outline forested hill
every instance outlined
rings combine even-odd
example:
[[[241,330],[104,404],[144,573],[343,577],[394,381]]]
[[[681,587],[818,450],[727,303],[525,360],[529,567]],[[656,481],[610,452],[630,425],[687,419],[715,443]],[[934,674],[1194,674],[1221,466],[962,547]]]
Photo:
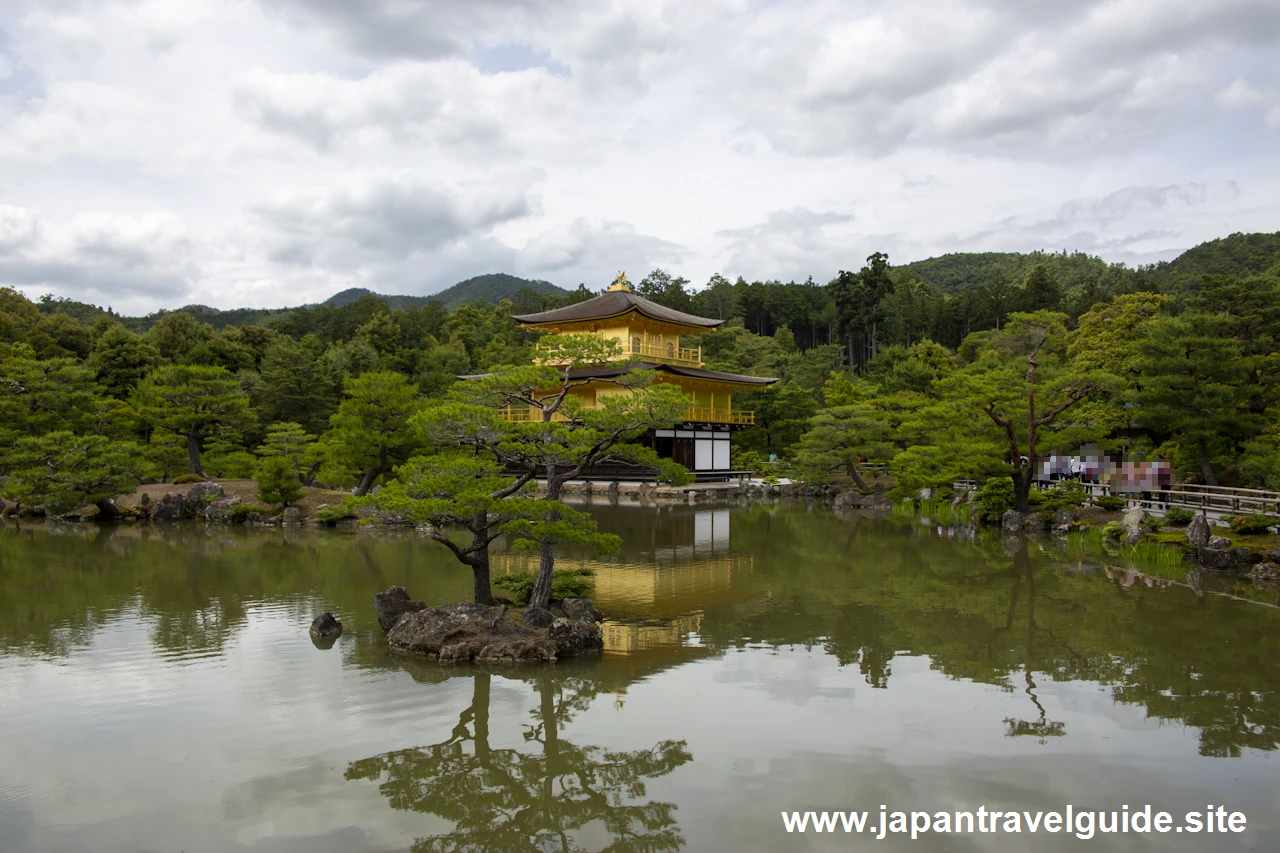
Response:
[[[526,288],[540,294],[552,294],[558,297],[567,296],[570,292],[544,280],[528,280],[504,273],[492,273],[468,279],[430,297],[442,301],[447,309],[453,310],[460,305],[481,298],[495,305],[505,299],[514,300],[518,292]]]
[[[540,294],[568,295],[568,291],[542,280],[528,280],[504,273],[492,273],[474,277],[458,283],[438,293],[421,296],[399,295],[383,295],[364,288],[352,288],[339,292],[322,303],[330,307],[342,307],[352,303],[364,296],[372,296],[385,302],[391,311],[424,306],[430,300],[438,300],[449,310],[455,310],[459,305],[482,299],[495,305],[505,299],[512,300],[524,288]]]
[[[1203,275],[1227,275],[1245,278],[1252,276],[1280,274],[1280,232],[1246,234],[1238,233],[1198,245],[1172,260],[1140,268],[1137,272],[1146,289],[1169,293],[1181,294],[1196,289]]]
[[[1028,253],[995,252],[979,253],[952,253],[895,267],[895,281],[917,279],[946,294],[953,296],[984,286],[999,274],[1008,282],[1023,281],[1035,266],[1043,265],[1061,286],[1069,291],[1093,278],[1103,288],[1112,287],[1134,276],[1134,271],[1121,264],[1109,264],[1100,258],[1080,252],[1049,253],[1037,251]]]
[[[494,305],[504,300],[524,299],[526,310],[536,311],[545,308],[535,296],[549,296],[559,299],[570,296],[570,292],[547,281],[526,279],[503,273],[492,273],[474,277],[458,283],[438,293],[420,296],[408,295],[384,295],[365,288],[349,288],[334,295],[322,303],[274,309],[242,308],[224,310],[200,304],[191,304],[175,309],[160,311],[146,317],[126,317],[108,314],[107,310],[98,306],[73,300],[42,297],[38,304],[43,312],[65,314],[88,326],[100,317],[111,316],[133,331],[146,332],[161,316],[179,311],[189,315],[200,324],[207,324],[216,330],[253,325],[266,325],[273,321],[280,321],[296,310],[322,307],[335,309],[349,306],[363,298],[370,297],[385,304],[388,310],[396,311],[422,307],[433,301],[441,303],[446,310],[452,311],[461,305],[482,299]]]
[[[984,323],[968,318],[990,315],[991,323],[1008,311],[1027,309],[1017,294],[1040,268],[1039,284],[1049,281],[1060,307],[1075,316],[1109,294],[1150,290],[1181,298],[1195,294],[1205,274],[1245,276],[1280,274],[1280,232],[1276,233],[1235,234],[1203,243],[1166,262],[1133,268],[1080,252],[1028,252],[953,253],[892,267],[889,272],[894,287],[905,295],[921,288],[934,294],[930,299],[951,299],[953,309],[966,315],[951,323],[951,332],[932,327],[927,333],[951,345]],[[278,309],[241,308],[226,310],[192,304],[176,310],[216,330],[254,325],[277,326],[297,313],[329,312],[352,308],[357,303],[381,304],[391,311],[423,308],[432,302],[450,312],[479,298],[493,305],[510,299],[519,313],[537,311],[587,298],[596,292],[582,286],[572,293],[545,281],[523,279],[503,272],[472,277],[434,295],[382,295],[361,287],[344,290],[320,304]],[[725,318],[737,312],[751,330],[768,335],[779,325],[786,325],[810,345],[832,337],[837,321],[826,286],[749,282],[742,279],[725,292],[728,282],[716,277],[723,285],[688,293],[684,281],[663,273],[640,282],[639,292],[669,307]],[[43,297],[37,305],[44,314],[66,314],[87,327],[107,313],[103,308],[71,300]],[[138,318],[111,316],[136,333],[144,333],[173,309]],[[849,269],[856,269],[859,258],[850,258]],[[799,302],[782,291],[804,295]],[[1039,308],[1055,302],[1040,300]]]
[[[1081,252],[1028,252],[953,253],[897,266],[894,270],[895,281],[919,280],[944,293],[953,296],[985,286],[998,274],[1011,283],[1023,281],[1036,266],[1042,265],[1064,290],[1071,291],[1091,280],[1095,281],[1102,292],[1146,290],[1182,295],[1195,291],[1203,275],[1231,275],[1244,277],[1274,273],[1280,262],[1280,232],[1268,233],[1235,234],[1203,243],[1183,253],[1173,260],[1133,268]]]

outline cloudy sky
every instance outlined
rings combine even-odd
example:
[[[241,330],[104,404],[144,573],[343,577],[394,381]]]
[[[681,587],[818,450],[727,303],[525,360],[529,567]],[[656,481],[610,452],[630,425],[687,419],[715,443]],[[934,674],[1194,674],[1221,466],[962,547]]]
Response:
[[[222,307],[297,305],[355,285],[386,293],[429,293],[481,272],[505,271],[567,285],[605,286],[619,268],[637,278],[658,265],[703,284],[712,275],[824,281],[880,249],[898,263],[951,251],[1069,249],[1132,263],[1152,261],[1229,232],[1280,230],[1280,3],[1275,0],[815,0],[808,2],[613,0],[6,0],[0,4],[0,281],[34,296],[48,291],[134,313],[196,302]]]

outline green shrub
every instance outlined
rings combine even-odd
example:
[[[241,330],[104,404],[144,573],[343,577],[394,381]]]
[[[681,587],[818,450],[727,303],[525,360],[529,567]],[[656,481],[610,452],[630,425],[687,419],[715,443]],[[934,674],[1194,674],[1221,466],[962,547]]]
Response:
[[[1014,485],[1011,477],[994,477],[988,479],[979,490],[977,494],[977,500],[980,510],[980,517],[983,521],[998,522],[1006,511],[1014,507],[1015,498]]]
[[[743,449],[735,443],[731,448],[731,466],[736,470],[745,470],[755,472],[761,471],[767,465],[765,460],[757,451]]]
[[[340,521],[356,518],[357,514],[353,506],[352,507],[345,499],[344,502],[333,506],[327,506],[317,510],[314,515],[321,522],[329,525],[333,525]]]
[[[174,477],[172,481],[172,485],[184,485],[205,482],[205,478],[197,474],[186,473]]]
[[[1104,538],[1112,540],[1119,540],[1126,532],[1124,525],[1119,521],[1109,521],[1103,528],[1102,531]]]
[[[558,600],[570,597],[581,597],[589,595],[594,589],[593,570],[586,568],[574,568],[553,571],[551,597]],[[536,581],[536,572],[523,571],[497,577],[492,582],[492,586],[508,591],[517,604],[527,604]]]
[[[236,523],[241,523],[245,522],[250,514],[255,512],[265,517],[271,511],[268,507],[258,504],[242,503],[233,505],[229,508],[228,513],[232,521]]]
[[[259,500],[271,505],[280,504],[287,507],[290,503],[302,499],[305,493],[286,457],[268,457],[262,461],[257,473],[257,495]]]
[[[1052,488],[1034,494],[1039,494],[1041,498],[1040,505],[1046,510],[1051,512],[1061,509],[1074,509],[1083,505],[1087,497],[1084,487],[1079,481],[1069,480],[1060,482]]]
[[[1143,520],[1143,525],[1149,532],[1154,533],[1159,532],[1165,519],[1152,515],[1148,515]]]
[[[1227,520],[1231,530],[1235,533],[1247,535],[1268,533],[1270,529],[1280,523],[1277,519],[1262,515],[1228,516]]]
[[[1125,499],[1117,496],[1103,495],[1094,497],[1092,500],[1093,505],[1105,511],[1117,511],[1123,509],[1126,505]]]
[[[1171,507],[1165,512],[1164,519],[1169,524],[1180,526],[1187,526],[1194,518],[1196,513],[1192,510],[1182,507]]]

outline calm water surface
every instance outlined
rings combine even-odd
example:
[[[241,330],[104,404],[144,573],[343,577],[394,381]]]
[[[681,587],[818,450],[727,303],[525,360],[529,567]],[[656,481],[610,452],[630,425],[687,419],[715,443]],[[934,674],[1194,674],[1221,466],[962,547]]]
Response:
[[[0,530],[0,851],[692,850],[1043,850],[1280,850],[1280,616],[1276,594],[1233,584],[1152,582],[1056,543],[956,535],[909,519],[844,516],[801,506],[722,509],[610,507],[594,508],[603,527],[624,536],[624,553],[611,559],[565,558],[597,568],[596,602],[607,615],[605,656],[536,670],[453,668],[390,657],[371,610],[371,594],[396,582],[433,604],[466,599],[470,575],[439,547],[414,534],[184,528],[8,527]],[[1066,804],[1095,809],[1146,805],[1179,815],[1212,803],[1247,813],[1249,830],[1239,835],[959,835],[887,840],[785,832],[779,812],[795,810],[889,810],[1060,809]],[[343,620],[347,633],[328,650],[314,647],[305,629],[326,608]],[[499,554],[499,570],[527,565],[524,555]]]

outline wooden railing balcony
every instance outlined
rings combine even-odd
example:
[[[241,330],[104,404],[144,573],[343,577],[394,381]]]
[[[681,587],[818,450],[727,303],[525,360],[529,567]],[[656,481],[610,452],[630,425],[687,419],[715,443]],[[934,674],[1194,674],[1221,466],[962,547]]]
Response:
[[[706,407],[691,407],[688,416],[688,421],[750,425],[754,424],[754,411],[743,410],[718,409]]]
[[[742,425],[754,425],[754,410],[735,410],[704,407],[691,407],[688,411],[686,419],[690,422],[703,422]],[[527,423],[540,420],[541,414],[530,407],[524,406],[513,407],[509,406],[498,410],[500,414],[507,421],[515,423]],[[552,422],[563,422],[570,419],[557,411],[552,417]],[[599,406],[584,406],[580,408],[584,411],[603,408]]]
[[[663,345],[647,345],[637,340],[633,340],[630,345],[624,343],[620,359],[645,359],[658,362],[691,367],[700,367],[702,363],[701,348],[690,348],[678,347],[673,344]],[[557,364],[558,348],[539,346],[535,350],[535,359],[538,363],[553,365]]]
[[[695,367],[700,367],[702,363],[701,354],[701,348],[690,348],[678,347],[672,344],[662,345],[647,345],[633,340],[627,351],[630,355],[667,363]]]

